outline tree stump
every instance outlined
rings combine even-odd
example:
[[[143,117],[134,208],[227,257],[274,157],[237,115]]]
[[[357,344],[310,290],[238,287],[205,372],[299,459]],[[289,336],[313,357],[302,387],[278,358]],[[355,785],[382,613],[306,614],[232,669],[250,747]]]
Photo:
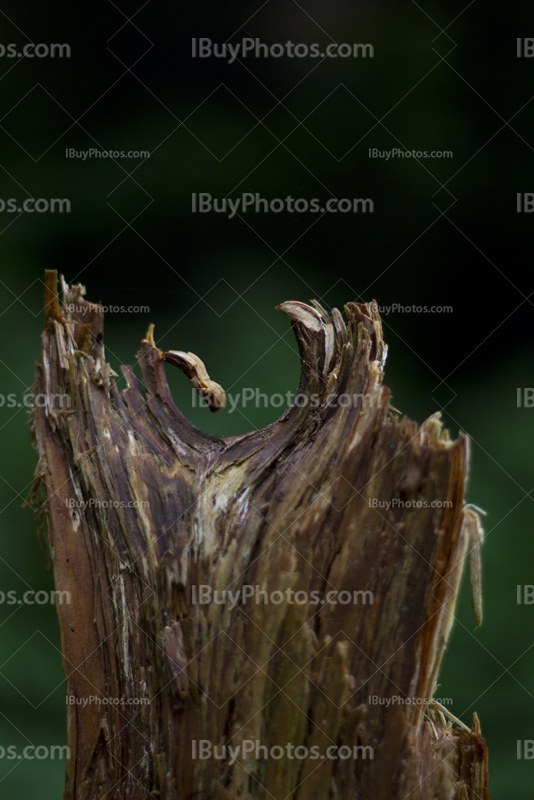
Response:
[[[83,287],[63,285],[63,303],[58,300],[56,272],[46,273],[46,320],[35,391],[47,399],[32,411],[31,434],[39,458],[32,500],[46,515],[57,590],[71,593],[71,603],[58,606],[66,681],[69,758],[64,800],[132,799],[279,800],[487,800],[487,750],[476,719],[472,731],[452,726],[431,703],[451,624],[468,543],[464,496],[467,467],[467,439],[451,440],[435,414],[420,427],[395,413],[382,380],[386,352],[377,305],[348,303],[345,315],[290,301],[279,307],[290,319],[300,350],[302,370],[297,399],[274,424],[233,438],[207,434],[191,424],[173,403],[165,376],[166,361],[179,365],[205,396],[221,400],[221,393],[193,354],[160,352],[150,330],[138,354],[144,385],[124,366],[127,388],[119,392],[104,356],[102,307],[85,301]]]

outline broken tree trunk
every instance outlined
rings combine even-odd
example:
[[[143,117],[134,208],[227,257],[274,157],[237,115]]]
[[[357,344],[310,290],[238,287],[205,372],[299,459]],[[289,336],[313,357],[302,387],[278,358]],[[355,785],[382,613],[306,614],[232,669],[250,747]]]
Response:
[[[279,307],[290,319],[300,348],[302,371],[298,397],[278,421],[261,430],[234,437],[214,436],[195,428],[172,402],[165,376],[165,360],[179,365],[206,396],[221,400],[220,391],[193,354],[160,352],[149,333],[138,355],[144,386],[126,366],[127,390],[119,392],[104,357],[102,307],[84,301],[82,286],[63,287],[63,304],[58,301],[56,273],[46,277],[46,323],[35,391],[47,399],[32,412],[32,435],[39,457],[34,495],[46,513],[57,590],[70,592],[72,603],[58,606],[68,701],[68,760],[65,800],[273,798],[307,800],[487,800],[487,752],[476,719],[472,731],[451,726],[431,702],[451,623],[468,540],[464,522],[467,440],[451,441],[435,415],[420,426],[394,415],[382,379],[386,351],[376,304],[346,306],[346,317],[291,301]]]

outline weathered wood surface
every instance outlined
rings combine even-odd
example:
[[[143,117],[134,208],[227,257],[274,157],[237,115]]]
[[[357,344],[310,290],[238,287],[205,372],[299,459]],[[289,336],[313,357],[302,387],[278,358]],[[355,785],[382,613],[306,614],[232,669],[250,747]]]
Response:
[[[347,304],[345,318],[294,302],[279,307],[291,320],[302,356],[301,394],[318,397],[318,406],[294,404],[267,428],[231,438],[198,431],[177,409],[168,390],[163,355],[148,334],[138,354],[144,386],[126,366],[127,390],[119,392],[104,357],[102,308],[84,300],[82,286],[63,287],[63,305],[58,302],[55,273],[48,273],[42,356],[36,372],[36,392],[47,395],[47,404],[34,410],[31,428],[39,459],[34,497],[44,499],[57,590],[71,592],[72,604],[58,606],[68,696],[117,698],[121,705],[67,705],[69,748],[65,800],[273,798],[307,800],[487,800],[487,751],[479,732],[450,727],[434,712],[392,698],[431,700],[450,627],[468,539],[463,523],[467,449],[465,439],[451,441],[435,415],[420,427],[393,414],[382,379],[386,351],[376,304]],[[193,759],[192,741],[235,747],[253,741],[267,747],[316,747],[319,758],[264,758],[265,751],[238,754],[237,760]],[[251,587],[284,594],[281,602],[256,602],[254,598],[202,605],[194,602],[194,588],[203,584],[220,593]],[[373,500],[422,501],[424,507],[371,508]],[[322,758],[329,746],[357,748],[357,758]],[[357,603],[325,602],[328,591],[359,593]],[[341,394],[361,397],[343,408],[335,399]],[[311,593],[309,602],[297,602],[289,590]]]

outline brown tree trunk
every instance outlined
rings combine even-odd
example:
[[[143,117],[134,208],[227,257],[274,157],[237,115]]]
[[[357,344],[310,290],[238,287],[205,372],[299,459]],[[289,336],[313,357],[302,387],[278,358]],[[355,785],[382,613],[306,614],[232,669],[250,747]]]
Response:
[[[209,379],[200,360],[191,354],[160,352],[149,333],[138,355],[144,386],[126,366],[127,390],[119,392],[104,357],[102,308],[84,301],[82,286],[63,287],[63,305],[58,301],[56,273],[48,273],[42,357],[36,371],[36,391],[47,399],[32,415],[32,435],[39,458],[34,496],[45,504],[57,591],[69,591],[73,602],[58,606],[67,689],[69,759],[64,797],[68,800],[272,798],[276,800],[487,800],[487,752],[476,719],[472,731],[451,726],[431,702],[451,623],[468,540],[464,501],[467,449],[464,437],[452,442],[435,415],[420,426],[394,414],[382,378],[386,351],[376,304],[347,304],[345,317],[291,301],[279,307],[290,319],[302,354],[301,398],[268,427],[235,437],[214,436],[198,430],[176,409],[166,382],[164,361],[178,365],[216,408],[223,391]]]

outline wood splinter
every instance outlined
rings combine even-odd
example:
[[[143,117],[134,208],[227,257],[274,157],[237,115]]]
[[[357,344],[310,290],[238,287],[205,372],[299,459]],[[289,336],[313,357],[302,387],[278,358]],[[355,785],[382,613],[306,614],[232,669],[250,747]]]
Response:
[[[193,386],[197,391],[199,395],[207,401],[210,411],[215,412],[226,406],[226,395],[224,389],[217,383],[210,379],[203,361],[193,353],[180,351],[168,351],[163,353],[163,360],[179,368],[188,378]]]
[[[204,363],[198,356],[189,352],[171,350],[166,352],[160,351],[162,359],[181,370],[187,377],[200,396],[205,399],[211,412],[215,412],[225,407],[226,403],[226,394],[221,385],[210,379]],[[154,324],[150,324],[144,340],[155,347],[154,332]]]

